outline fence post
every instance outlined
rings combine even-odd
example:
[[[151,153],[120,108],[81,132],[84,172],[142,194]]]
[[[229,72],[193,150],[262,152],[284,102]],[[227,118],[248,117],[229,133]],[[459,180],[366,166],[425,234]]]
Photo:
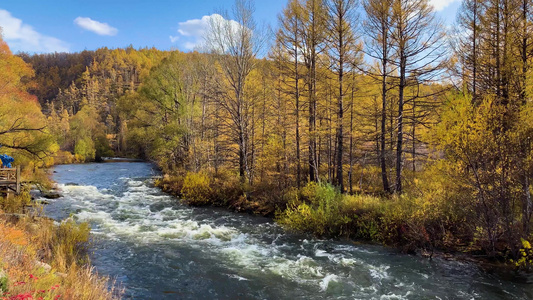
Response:
[[[21,172],[20,167],[21,166],[17,166],[16,169],[16,191],[17,195],[20,194],[21,185],[20,170]]]

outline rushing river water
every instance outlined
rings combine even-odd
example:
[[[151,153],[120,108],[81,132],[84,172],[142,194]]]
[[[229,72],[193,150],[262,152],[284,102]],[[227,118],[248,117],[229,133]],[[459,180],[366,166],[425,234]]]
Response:
[[[533,299],[533,284],[524,278],[488,274],[472,264],[438,259],[429,260],[419,257],[399,254],[395,251],[377,246],[357,245],[347,242],[314,239],[310,236],[287,233],[269,219],[210,208],[192,208],[180,204],[176,198],[166,195],[153,186],[153,176],[158,174],[149,163],[112,163],[57,166],[53,177],[65,197],[52,201],[45,209],[49,216],[59,220],[71,215],[79,222],[85,221],[91,223],[94,240],[91,250],[91,259],[98,272],[115,278],[126,289],[125,298],[146,299]]]

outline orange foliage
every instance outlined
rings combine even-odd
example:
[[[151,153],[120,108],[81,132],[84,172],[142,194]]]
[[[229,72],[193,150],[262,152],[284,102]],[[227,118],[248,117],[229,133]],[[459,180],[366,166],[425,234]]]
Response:
[[[46,126],[46,119],[42,113],[36,97],[31,95],[28,91],[28,88],[32,87],[32,80],[34,72],[30,65],[26,64],[21,58],[12,54],[7,45],[0,37],[0,144],[6,148],[1,149],[9,154],[17,156],[15,149],[20,150],[22,149],[34,154],[40,154],[44,152],[50,152],[50,140],[45,130]]]
[[[15,245],[24,246],[28,244],[28,241],[23,231],[9,226],[7,226],[4,224],[0,224],[0,236],[3,236],[3,240],[6,242],[9,242]]]
[[[36,102],[36,98],[25,92],[31,86],[29,79],[33,77],[34,73],[33,69],[20,58],[12,54],[6,42],[0,38],[0,97],[10,94],[16,94],[34,102]]]

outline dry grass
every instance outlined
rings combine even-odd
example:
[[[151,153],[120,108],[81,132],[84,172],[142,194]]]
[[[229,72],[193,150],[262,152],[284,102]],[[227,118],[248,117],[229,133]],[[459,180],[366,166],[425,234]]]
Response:
[[[8,278],[8,290],[0,292],[0,299],[18,299],[23,296],[27,299],[92,299],[120,299],[121,292],[108,278],[99,276],[87,263],[86,247],[89,228],[85,225],[80,226],[71,221],[67,221],[55,226],[52,221],[44,218],[25,216],[8,221],[0,219],[0,270],[4,270]]]

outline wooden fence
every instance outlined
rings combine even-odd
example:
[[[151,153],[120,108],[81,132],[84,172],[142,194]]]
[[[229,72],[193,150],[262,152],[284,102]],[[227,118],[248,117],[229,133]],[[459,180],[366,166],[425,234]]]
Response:
[[[21,189],[21,188],[20,165],[15,168],[0,168],[0,193],[8,194],[11,193],[19,194]]]

